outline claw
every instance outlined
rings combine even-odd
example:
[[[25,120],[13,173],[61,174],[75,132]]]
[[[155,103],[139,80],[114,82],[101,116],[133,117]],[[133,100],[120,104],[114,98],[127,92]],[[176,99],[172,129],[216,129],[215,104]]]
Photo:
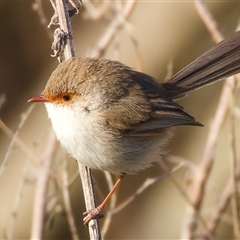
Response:
[[[109,193],[104,200],[97,208],[89,210],[83,213],[83,216],[86,216],[83,219],[84,225],[87,226],[89,222],[93,219],[99,218],[97,219],[99,219],[103,217],[104,216],[101,212],[108,201],[111,197],[113,193],[114,193],[121,183],[123,179],[126,174],[124,173],[122,173],[119,177],[117,181],[112,189]]]
[[[87,226],[89,222],[93,219],[99,218],[99,219],[104,217],[104,215],[100,212],[102,211],[102,207],[98,206],[100,207],[98,207],[94,209],[89,210],[83,213],[83,216],[85,216],[83,219],[84,225]]]

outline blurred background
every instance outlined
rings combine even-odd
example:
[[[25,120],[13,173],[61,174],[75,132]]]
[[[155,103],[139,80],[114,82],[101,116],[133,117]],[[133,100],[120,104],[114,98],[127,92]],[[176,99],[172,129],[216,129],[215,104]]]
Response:
[[[43,104],[30,105],[26,102],[30,97],[42,92],[49,76],[58,64],[57,60],[51,57],[52,34],[56,26],[47,27],[54,12],[49,1],[10,1],[0,2],[0,114],[1,121],[0,138],[0,239],[26,239],[30,237],[40,161],[44,155],[51,127]],[[185,225],[188,202],[181,192],[188,194],[189,186],[196,167],[201,160],[212,119],[216,110],[223,83],[220,82],[190,94],[179,102],[192,115],[199,121],[204,124],[204,128],[192,127],[179,127],[169,149],[169,154],[188,161],[186,165],[172,174],[182,188],[176,187],[172,179],[166,176],[149,187],[132,202],[123,209],[112,216],[108,230],[104,236],[109,239],[180,239]],[[210,47],[216,43],[199,16],[193,1],[136,1],[126,19],[125,24],[114,32],[112,40],[106,45],[101,53],[101,57],[116,59],[130,66],[153,76],[161,81],[175,73]],[[119,10],[123,11],[129,1],[83,1],[83,6],[78,15],[72,18],[73,35],[77,56],[91,55],[98,47]],[[226,120],[219,134],[214,153],[214,163],[206,189],[201,215],[206,222],[211,216],[212,211],[217,204],[231,174],[230,152],[232,127],[230,116],[226,116]],[[72,239],[65,212],[61,187],[50,178],[48,188],[43,239]],[[214,19],[218,29],[225,38],[236,31],[240,17],[240,1],[205,1],[206,6]],[[76,175],[78,168],[75,159],[68,158],[67,165],[69,178],[73,179],[69,191],[75,221],[80,239],[88,238],[88,230],[82,225],[82,214],[85,210],[80,179]],[[117,194],[116,207],[134,193],[148,178],[164,174],[167,170],[156,165],[136,175],[126,176]],[[231,208],[229,206],[222,218],[216,232],[216,239],[232,239],[234,234]],[[51,168],[61,182],[64,165],[65,153],[58,145],[51,164]],[[100,192],[98,202],[108,193],[108,184],[103,173],[94,170],[96,185]],[[196,233],[201,234],[205,229],[200,223]],[[176,161],[167,164],[170,169],[177,165]],[[234,101],[239,104],[239,95]],[[239,130],[239,120],[235,130]],[[239,139],[235,139],[239,147]],[[104,226],[104,218],[100,223]],[[94,15],[96,10],[99,16]]]

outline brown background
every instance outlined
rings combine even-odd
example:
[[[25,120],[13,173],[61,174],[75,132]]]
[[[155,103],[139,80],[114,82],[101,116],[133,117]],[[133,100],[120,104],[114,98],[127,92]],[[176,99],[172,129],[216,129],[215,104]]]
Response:
[[[14,132],[20,121],[22,113],[26,111],[29,106],[26,102],[28,98],[42,91],[50,74],[57,65],[56,59],[50,57],[51,52],[51,40],[48,36],[45,27],[41,25],[37,13],[32,10],[33,1],[0,1],[0,94],[6,95],[6,102],[0,111],[1,120]],[[180,69],[214,44],[213,40],[198,15],[192,2],[150,1],[138,1],[129,21],[133,28],[133,34],[137,38],[143,62],[143,71],[162,81],[167,74],[167,65],[172,60],[174,73]],[[186,211],[186,202],[168,177],[150,187],[133,202],[122,211],[113,217],[107,238],[164,239],[176,239],[180,237]],[[204,124],[205,128],[181,127],[170,147],[172,154],[185,158],[197,163],[200,159],[221,89],[222,83],[218,83],[195,92],[180,102],[191,115]],[[4,232],[9,230],[12,212],[21,180],[25,174],[23,170],[29,158],[16,144],[11,150],[6,169],[0,177],[0,238],[4,237]],[[226,123],[219,137],[215,164],[207,191],[205,214],[207,214],[218,200],[219,193],[227,181],[229,172],[229,127]],[[36,105],[20,132],[19,138],[40,157],[42,155],[50,125],[43,105]],[[72,20],[77,56],[86,55],[88,50],[96,43],[109,23],[108,19],[101,19],[97,21],[84,20],[81,14],[87,10],[83,8],[79,15]],[[36,176],[38,167],[36,163],[32,163],[35,167],[27,176],[28,181],[24,186],[15,220],[16,226],[13,238],[28,239],[30,234]],[[217,23],[219,29],[223,35],[227,36],[234,32],[238,23],[240,14],[240,3],[228,1],[220,2],[207,2],[207,4]],[[156,176],[163,171],[157,166],[135,175],[126,177],[118,193],[118,203],[122,202],[136,190],[147,177]],[[44,237],[48,239],[65,239],[70,238],[67,221],[63,213],[53,211],[54,220],[52,224],[47,224]],[[79,235],[83,238],[88,238],[88,230],[82,227],[82,218],[81,214],[84,210],[84,206],[80,183],[78,179],[70,189],[71,198],[76,220],[79,227]],[[136,64],[133,45],[128,36],[127,31],[123,29],[117,33],[119,42],[119,60],[135,68]],[[0,129],[0,163],[8,148],[11,139]],[[230,223],[222,222],[218,232],[218,238],[231,238],[232,227]],[[106,195],[107,189],[105,181],[100,172],[96,171],[95,176],[98,185]],[[116,58],[115,44],[111,43],[106,52],[105,58]],[[44,1],[43,5],[48,21],[52,13],[52,9],[48,1]],[[185,171],[178,171],[175,176],[184,185]],[[70,174],[76,171],[77,165],[74,160],[69,159]],[[52,169],[57,172],[61,169],[60,163],[56,162]]]

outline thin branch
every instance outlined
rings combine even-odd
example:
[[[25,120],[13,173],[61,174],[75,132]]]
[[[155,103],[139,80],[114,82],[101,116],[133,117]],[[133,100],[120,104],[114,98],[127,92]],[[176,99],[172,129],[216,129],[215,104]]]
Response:
[[[13,206],[13,210],[12,208],[9,230],[7,232],[7,239],[13,239],[15,227],[16,227],[16,220],[19,208],[20,202],[22,198],[22,193],[25,181],[26,183],[27,181],[26,176],[29,169],[29,161],[27,161],[27,162],[23,169],[23,177],[20,182],[18,188],[16,195],[16,197]]]
[[[45,26],[44,28],[46,31],[50,39],[52,37],[52,33],[47,27],[47,19],[43,10],[43,7],[42,0],[34,0],[34,3],[32,5],[32,9],[37,12],[37,13],[39,17],[40,23],[44,26]]]
[[[94,7],[92,3],[88,0],[85,0],[84,3],[84,5],[87,10],[88,11],[83,14],[83,17],[87,19],[90,18],[94,20],[97,20],[104,16],[104,15],[110,7],[111,5],[111,1],[103,1],[101,5],[97,8]]]
[[[237,179],[236,171],[237,167],[237,151],[236,134],[235,119],[235,115],[234,111],[235,107],[234,95],[232,93],[232,97],[231,110],[231,130],[230,134],[231,148],[230,152],[231,156],[230,158],[231,160],[231,173],[233,189],[233,195],[231,203],[232,203],[233,223],[235,239],[239,239],[240,235],[240,231],[239,226],[240,218],[238,194]],[[234,80],[232,88],[236,90],[236,85]]]
[[[211,35],[215,42],[219,42],[219,41],[223,40],[223,38],[221,34],[217,28],[217,24],[210,13],[205,3],[201,0],[194,0],[195,7],[198,12],[198,13],[208,30],[211,34]]]
[[[113,194],[111,198],[110,197],[109,207],[107,213],[105,217],[104,224],[102,228],[102,235],[103,239],[108,230],[109,229],[112,217],[112,214],[110,212],[115,208],[117,200],[116,195],[117,194]],[[108,172],[104,171],[105,176],[108,184],[109,190],[110,191],[113,187],[114,185],[111,174]]]
[[[139,71],[143,71],[143,61],[137,38],[134,36],[133,32],[133,28],[131,24],[130,23],[126,23],[126,28],[129,34],[131,40],[133,44],[135,51],[137,65],[136,69]]]
[[[88,168],[84,166],[79,163],[78,165],[83,187],[85,204],[86,204],[86,208],[87,212],[88,210],[96,208],[96,202],[95,198],[94,185],[92,179],[92,174],[91,169]],[[100,231],[99,220],[97,219],[92,219],[88,224],[90,239],[101,239],[101,235]]]
[[[15,143],[31,158],[29,159],[35,160],[33,161],[39,165],[41,164],[41,162],[40,158],[35,155],[25,144],[21,139],[10,130],[2,120],[1,118],[0,121],[0,130],[1,128],[10,139],[15,138]],[[61,182],[59,180],[57,175],[51,170],[50,169],[49,174],[60,186],[61,184]]]
[[[1,118],[0,121],[0,130],[1,128],[3,132],[11,139],[15,138],[15,143],[30,157],[36,162],[39,163],[39,158],[30,150],[29,149],[21,139],[19,139],[17,135],[10,130],[2,120]]]
[[[68,185],[69,187],[68,177],[68,173],[67,166],[66,157],[64,157],[64,166],[62,174],[63,187],[62,192],[63,190],[63,197],[67,218],[69,225],[72,237],[73,240],[78,240],[80,239],[78,235],[77,228],[74,219],[73,213],[72,211],[70,199]]]
[[[64,54],[65,60],[69,59],[75,56],[74,46],[73,42],[73,38],[71,24],[69,14],[68,6],[68,2],[67,0],[63,0],[61,1],[56,1],[56,9],[57,11],[60,28],[67,34],[67,40],[66,45],[64,49]]]
[[[208,221],[207,231],[206,231],[204,235],[204,239],[209,239],[213,237],[211,236],[214,236],[216,230],[222,218],[223,214],[226,210],[229,205],[233,192],[235,191],[233,182],[232,177],[231,175],[229,179],[229,180],[220,198],[219,197],[220,200],[218,204],[215,209],[214,209],[211,217]],[[240,176],[240,166],[239,163],[234,175],[237,180]]]
[[[188,208],[188,212],[186,221],[187,225],[185,227],[182,239],[192,239],[192,235],[196,228],[197,218],[199,215],[200,208],[203,200],[205,190],[205,186],[212,168],[213,161],[216,143],[218,138],[217,138],[222,126],[223,122],[228,111],[228,100],[232,93],[231,82],[234,79],[229,78],[225,83],[214,118],[211,125],[210,130],[203,155],[197,171],[194,178],[190,193],[190,200],[192,204]]]
[[[53,156],[55,152],[56,146],[56,140],[55,135],[52,130],[49,136],[49,138],[47,142],[48,143],[42,158],[42,164],[39,170],[35,197],[33,212],[33,222],[31,232],[31,239],[42,239],[43,232],[44,228],[44,218],[45,214],[46,198],[48,184],[50,167],[52,162]]]
[[[127,19],[131,13],[136,2],[135,0],[129,0],[125,5],[124,9],[122,14],[116,16],[116,17],[109,25],[109,26],[103,35],[103,36],[96,45],[91,51],[89,54],[90,57],[100,57],[103,55],[106,48],[113,39],[117,30],[124,25],[125,21],[125,19]]]
[[[217,109],[213,120],[211,125],[209,134],[207,139],[202,158],[197,171],[191,188],[190,195],[190,200],[192,204],[188,206],[188,210],[186,219],[185,224],[183,228],[182,239],[193,239],[195,230],[197,226],[197,222],[199,214],[203,200],[205,189],[206,184],[213,165],[215,149],[217,138],[223,124],[226,115],[229,109],[228,103],[233,91],[231,86],[232,86],[234,79],[231,77],[225,81]],[[223,38],[219,32],[216,35],[216,28],[212,28],[215,24],[212,17],[208,10],[204,5],[203,1],[193,1],[203,21],[212,35],[215,40],[219,41],[223,39]],[[201,8],[201,11],[198,10]]]
[[[1,160],[0,171],[0,177],[1,175],[5,169],[6,163],[9,156],[11,152],[11,150],[18,136],[19,132],[23,126],[29,115],[33,109],[34,107],[34,105],[31,105],[26,112],[22,114],[20,123],[19,123],[15,132],[7,149],[5,153],[2,162]]]
[[[185,163],[181,163],[178,165],[170,171],[164,174],[151,178],[146,179],[144,183],[136,190],[134,194],[133,194],[123,202],[119,205],[112,211],[109,213],[113,215],[117,213],[127,206],[128,205],[133,201],[143,192],[152,185],[158,181],[162,180],[163,179],[168,176],[174,172],[178,170],[185,165]]]

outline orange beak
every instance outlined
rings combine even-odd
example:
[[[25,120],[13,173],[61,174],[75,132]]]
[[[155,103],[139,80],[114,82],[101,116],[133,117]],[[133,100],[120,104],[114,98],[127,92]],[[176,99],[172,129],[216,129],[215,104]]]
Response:
[[[49,100],[45,98],[45,97],[42,93],[41,95],[35,96],[29,99],[27,102],[49,102]]]

